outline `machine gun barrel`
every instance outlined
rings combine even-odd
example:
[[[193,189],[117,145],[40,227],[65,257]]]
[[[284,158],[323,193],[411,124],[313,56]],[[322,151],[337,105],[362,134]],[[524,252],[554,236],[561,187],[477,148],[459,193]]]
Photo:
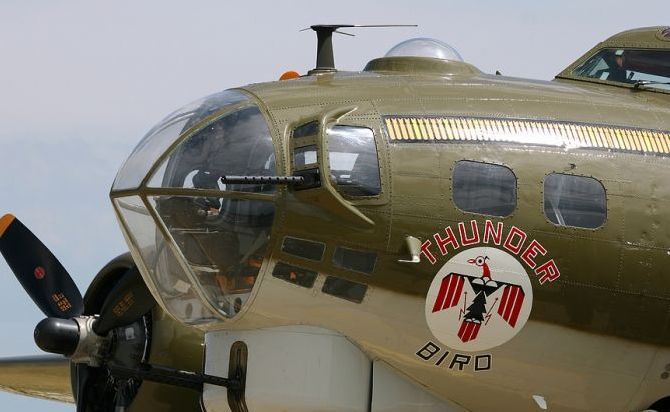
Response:
[[[219,180],[223,183],[238,184],[261,184],[284,185],[300,185],[305,183],[306,179],[304,176],[236,176],[231,175],[227,176],[221,176]]]

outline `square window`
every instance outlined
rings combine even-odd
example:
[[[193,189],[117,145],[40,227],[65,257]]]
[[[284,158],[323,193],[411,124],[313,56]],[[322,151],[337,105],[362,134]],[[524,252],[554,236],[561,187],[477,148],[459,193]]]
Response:
[[[551,222],[560,226],[568,226],[582,228],[594,229],[603,225],[606,219],[606,195],[605,190],[601,182],[594,178],[582,176],[553,173],[546,176],[544,183],[544,214]]]
[[[290,237],[285,237],[282,246],[282,252],[302,258],[314,261],[321,261],[325,250],[325,244],[317,242]]]
[[[381,192],[381,185],[378,156],[373,132],[370,128],[350,126],[337,125],[327,129],[330,171],[330,177],[334,185],[339,192],[348,196],[378,196]]]
[[[273,277],[281,279],[287,282],[292,283],[307,288],[312,288],[317,277],[317,272],[312,271],[287,264],[286,263],[278,262],[275,266],[272,273]]]
[[[510,168],[494,164],[470,161],[460,161],[455,164],[453,175],[453,201],[460,210],[467,212],[501,217],[508,216],[516,209],[517,195],[516,177]]]
[[[331,276],[326,278],[321,292],[357,303],[361,303],[367,291],[367,285],[358,283]]]
[[[372,274],[375,267],[377,255],[373,252],[355,250],[342,247],[338,247],[335,251],[333,258],[333,263],[335,266],[350,270],[367,274]]]

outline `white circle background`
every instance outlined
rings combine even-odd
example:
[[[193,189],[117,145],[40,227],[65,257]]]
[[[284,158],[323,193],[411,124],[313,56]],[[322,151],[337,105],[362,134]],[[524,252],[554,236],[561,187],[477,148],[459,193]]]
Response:
[[[500,345],[511,339],[523,328],[529,317],[533,300],[531,283],[526,271],[519,261],[512,255],[500,249],[488,247],[477,247],[460,252],[443,265],[433,280],[427,294],[425,308],[426,319],[430,330],[437,339],[442,343],[453,349],[472,352],[486,350]],[[523,304],[515,327],[510,326],[497,312],[504,287],[500,287],[497,291],[487,297],[486,309],[491,311],[491,316],[487,324],[482,324],[476,339],[464,343],[457,335],[462,319],[459,320],[459,311],[464,308],[464,297],[462,293],[457,306],[434,313],[432,311],[443,278],[452,272],[472,276],[481,277],[483,273],[482,267],[466,262],[479,256],[488,256],[487,263],[491,271],[491,280],[505,282],[521,286],[525,294]],[[465,308],[470,305],[475,294],[470,286],[466,281],[462,290],[467,293],[467,302]],[[491,309],[495,301],[495,308]]]

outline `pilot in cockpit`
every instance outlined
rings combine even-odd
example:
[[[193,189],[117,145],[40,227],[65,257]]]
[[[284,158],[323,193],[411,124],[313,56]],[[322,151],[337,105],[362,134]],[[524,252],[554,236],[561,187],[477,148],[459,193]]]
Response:
[[[613,60],[610,64],[609,74],[608,75],[607,80],[610,80],[620,82],[629,82],[627,75],[627,71],[625,68],[625,61],[624,50],[620,49],[615,51]]]

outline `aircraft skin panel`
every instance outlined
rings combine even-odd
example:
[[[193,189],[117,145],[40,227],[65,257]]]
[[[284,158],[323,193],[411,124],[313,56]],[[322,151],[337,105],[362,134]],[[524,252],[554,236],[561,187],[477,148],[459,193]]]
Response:
[[[312,96],[359,106],[337,122],[375,129],[383,189],[378,199],[353,200],[353,204],[376,223],[373,234],[304,212],[299,203],[288,202],[276,233],[324,242],[331,248],[338,245],[380,253],[373,276],[348,272],[324,262],[313,263],[283,255],[278,245],[272,258],[321,273],[313,288],[303,290],[271,277],[273,262],[269,263],[251,310],[230,328],[251,328],[291,323],[291,319],[341,332],[373,355],[393,365],[443,397],[475,410],[526,410],[534,395],[543,395],[551,407],[568,410],[644,408],[661,392],[631,401],[648,371],[656,350],[670,344],[666,314],[669,291],[666,262],[670,239],[651,224],[670,220],[670,191],[667,187],[670,122],[666,106],[648,104],[612,90],[612,95],[564,85],[477,76],[467,79],[467,89],[457,77],[446,88],[429,78],[411,83],[400,77],[366,79],[367,91],[349,87],[348,74],[337,74],[319,84],[306,78],[281,86],[283,92],[294,89],[297,93],[279,94],[273,84],[249,86],[266,105],[279,130],[289,130],[307,120],[319,118],[319,110],[306,114]],[[531,318],[512,340],[486,351],[459,351],[438,341],[426,327],[424,308],[429,283],[446,260],[469,247],[458,242],[441,253],[432,235],[450,226],[458,238],[458,224],[476,221],[482,244],[485,224],[505,226],[500,233],[489,237],[488,246],[502,249],[512,225],[522,232],[527,244],[534,238],[548,250],[537,256],[536,267],[526,266],[532,286],[532,299],[517,285],[504,286],[485,305],[492,322],[501,322],[505,328],[519,328],[522,308],[532,302]],[[518,200],[513,215],[502,218],[466,213],[454,206],[452,180],[453,165],[462,160],[483,161],[510,168],[518,181]],[[607,215],[605,225],[592,231],[552,224],[543,213],[543,181],[550,172],[597,177],[607,192]],[[368,291],[359,307],[319,292],[326,274],[368,285]],[[447,276],[429,310],[438,313],[460,310],[465,296]],[[433,242],[434,263],[424,253],[418,265],[399,264],[407,235]],[[460,321],[449,329],[455,338],[470,344],[481,341],[492,327],[484,321],[476,327]],[[560,278],[549,282],[534,271],[552,258],[561,266]],[[474,361],[492,358],[491,370],[474,371]],[[277,135],[281,145],[291,148],[290,135]],[[478,383],[464,390],[463,375]],[[545,138],[554,139],[556,146],[535,144]],[[458,360],[469,363],[460,370]],[[638,273],[649,273],[642,281]],[[400,87],[388,87],[391,80]]]
[[[656,347],[532,320],[528,321],[522,331],[507,343],[489,350],[471,353],[456,350],[438,342],[426,327],[423,315],[425,303],[423,297],[412,296],[378,288],[369,292],[360,306],[270,277],[265,279],[258,292],[256,311],[273,315],[274,319],[250,313],[228,328],[232,331],[258,329],[290,323],[290,319],[300,316],[304,324],[327,328],[345,335],[371,359],[384,361],[443,399],[452,401],[469,410],[481,411],[496,410],[528,410],[533,395],[543,395],[554,410],[623,410],[637,392],[651,365],[661,373],[664,366],[661,359],[655,361]],[[314,284],[318,291],[325,279],[321,274]],[[475,372],[475,356],[479,359],[481,370]],[[490,367],[482,360],[488,355],[492,356]],[[481,325],[479,335],[490,325]],[[662,389],[659,380],[656,394]],[[452,332],[457,334],[459,323]]]
[[[17,393],[28,396],[70,403],[74,402],[71,389],[70,372],[70,361],[60,356],[40,356],[21,357],[0,359],[0,390]]]
[[[507,78],[470,71],[441,76],[422,73],[325,73],[277,83],[256,84],[240,88],[254,99],[270,124],[279,175],[291,175],[295,149],[314,145],[323,190],[279,190],[272,198],[277,208],[268,251],[248,300],[235,318],[198,327],[210,333],[244,331],[290,325],[321,327],[346,337],[372,361],[383,361],[437,395],[472,410],[527,410],[536,408],[536,399],[544,399],[552,410],[640,410],[663,395],[670,337],[667,309],[670,292],[667,264],[670,236],[664,223],[670,221],[670,119],[666,96],[612,88]],[[372,130],[379,163],[380,194],[359,197],[341,194],[329,178],[328,129],[332,124]],[[513,177],[513,209],[501,214],[464,208],[456,204],[454,169],[462,161],[506,168]],[[590,213],[605,217],[600,226],[567,225],[552,209],[550,197],[544,198],[548,175],[573,175],[599,181],[606,205]],[[325,251],[317,261],[283,252],[280,241],[288,236],[323,244]],[[293,283],[272,274],[279,262],[315,273],[313,284]],[[369,271],[358,271],[334,258],[343,249],[374,256]],[[458,255],[478,249],[491,272],[457,260]],[[291,132],[308,123],[317,123],[320,131],[297,142]],[[408,238],[421,241],[419,262],[408,258]],[[497,190],[494,183],[470,198],[474,204]],[[518,266],[501,265],[503,254]],[[260,365],[271,369],[276,356]],[[453,260],[458,267],[442,271]]]

